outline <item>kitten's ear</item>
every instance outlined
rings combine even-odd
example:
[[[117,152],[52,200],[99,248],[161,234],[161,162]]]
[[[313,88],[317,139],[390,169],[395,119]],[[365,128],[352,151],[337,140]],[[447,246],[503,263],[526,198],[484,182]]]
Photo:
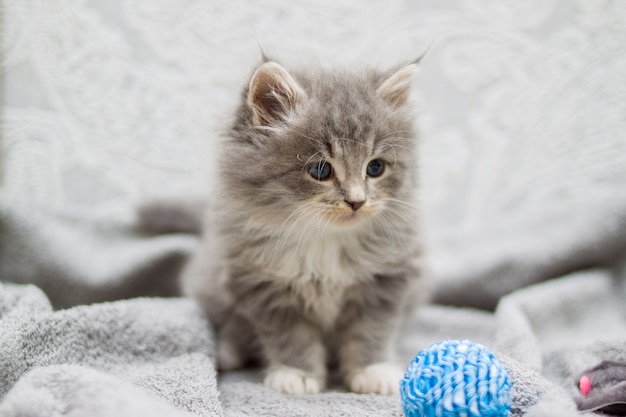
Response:
[[[263,63],[254,73],[250,82],[247,97],[247,104],[252,112],[253,118],[253,123],[258,126],[272,126],[285,121],[298,102],[303,99],[305,95],[304,91],[282,66],[272,61],[268,61]]]
[[[400,107],[406,104],[409,100],[412,83],[418,71],[418,63],[414,62],[400,68],[385,79],[376,90],[378,95],[389,104],[394,107]]]

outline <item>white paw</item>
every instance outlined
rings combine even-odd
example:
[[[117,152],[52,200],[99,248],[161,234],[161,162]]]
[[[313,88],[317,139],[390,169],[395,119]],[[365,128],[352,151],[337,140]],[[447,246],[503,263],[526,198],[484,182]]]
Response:
[[[348,388],[353,392],[367,394],[372,393],[376,394],[391,395],[399,392],[399,383],[403,376],[403,371],[397,366],[391,363],[385,362],[373,364],[356,370],[348,374],[347,381]]]
[[[285,367],[281,367],[273,370],[270,370],[264,381],[265,385],[281,393],[294,394],[312,394],[319,393],[322,388],[321,382],[311,374],[297,368]]]

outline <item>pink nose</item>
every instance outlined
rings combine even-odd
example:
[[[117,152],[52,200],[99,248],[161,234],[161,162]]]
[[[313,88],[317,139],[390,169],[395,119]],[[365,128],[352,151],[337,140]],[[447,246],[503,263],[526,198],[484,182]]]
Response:
[[[353,211],[357,211],[360,208],[365,204],[365,200],[359,201],[353,201],[345,200],[346,204],[347,204],[351,207]]]

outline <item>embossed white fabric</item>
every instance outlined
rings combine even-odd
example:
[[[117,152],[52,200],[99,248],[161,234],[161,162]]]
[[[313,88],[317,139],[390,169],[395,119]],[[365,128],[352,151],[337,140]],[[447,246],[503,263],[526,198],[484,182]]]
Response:
[[[420,56],[430,45],[417,86],[422,134],[423,197],[427,218],[436,236],[448,228],[479,229],[486,218],[540,204],[550,199],[570,199],[598,187],[609,187],[626,194],[626,69],[626,6],[618,0],[535,0],[522,2],[486,0],[402,1],[302,1],[290,4],[279,1],[124,0],[98,1],[2,0],[2,139],[4,191],[25,202],[64,207],[97,207],[107,213],[149,195],[207,191],[211,186],[214,148],[246,77],[259,59],[258,43],[272,56],[289,64],[336,66],[374,65],[385,67]]]
[[[564,277],[536,286],[531,284],[590,266],[603,266],[624,255],[626,219],[626,3],[620,0],[386,0],[213,1],[205,0],[0,0],[0,181],[0,280],[36,284],[60,307],[145,294],[171,295],[170,280],[196,241],[188,236],[147,237],[138,233],[128,216],[136,203],[151,196],[211,194],[216,146],[237,102],[242,84],[260,58],[259,48],[287,65],[388,67],[417,57],[427,50],[415,89],[421,135],[422,200],[429,259],[438,283],[437,302],[491,308],[501,301],[494,314],[435,305],[424,310],[414,330],[400,338],[403,352],[412,354],[427,342],[458,336],[493,342],[501,352],[542,373],[536,375],[520,367],[514,378],[519,388],[514,415],[575,415],[573,375],[607,356],[624,361],[623,324],[624,271],[618,293],[608,271]],[[288,399],[263,388],[256,373],[242,382],[224,376],[218,388],[225,415],[248,415],[251,407],[261,415],[366,415],[401,415],[400,404],[394,398],[360,397],[335,392]],[[74,396],[75,381],[58,394],[59,404],[81,404],[97,409],[113,394],[125,401],[151,402],[98,373],[88,372],[95,385],[84,385],[87,398]],[[64,372],[69,379],[79,371],[63,367],[26,374],[0,407],[30,406],[31,387],[41,388]],[[174,416],[198,404],[194,401],[176,408]],[[113,389],[101,391],[94,403],[92,390],[103,385]],[[126,303],[108,304],[113,312]],[[203,367],[189,372],[202,378]],[[54,397],[42,396],[36,407]],[[596,326],[599,310],[604,326]],[[154,410],[171,408],[158,402]],[[103,308],[96,303],[83,311]],[[157,322],[159,313],[147,316]]]

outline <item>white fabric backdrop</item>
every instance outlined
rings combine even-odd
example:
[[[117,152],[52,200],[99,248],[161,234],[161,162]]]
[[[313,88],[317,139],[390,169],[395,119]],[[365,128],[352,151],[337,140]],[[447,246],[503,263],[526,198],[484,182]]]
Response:
[[[626,195],[626,3],[618,0],[478,0],[412,1],[302,0],[295,2],[272,1],[144,0],[2,0],[2,146],[4,193],[25,203],[75,209],[95,207],[104,213],[116,213],[148,195],[210,191],[215,143],[253,66],[259,61],[258,44],[285,64],[338,66],[376,65],[384,68],[417,57],[432,44],[416,84],[423,144],[422,152],[424,212],[434,234],[445,235],[447,230],[478,230],[486,219],[556,200],[578,199],[601,187]]]

